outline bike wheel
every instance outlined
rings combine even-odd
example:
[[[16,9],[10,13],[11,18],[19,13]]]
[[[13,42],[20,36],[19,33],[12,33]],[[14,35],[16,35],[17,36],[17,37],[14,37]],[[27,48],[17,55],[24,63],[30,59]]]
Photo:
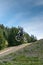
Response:
[[[20,42],[21,38],[18,36],[15,37],[16,41]]]

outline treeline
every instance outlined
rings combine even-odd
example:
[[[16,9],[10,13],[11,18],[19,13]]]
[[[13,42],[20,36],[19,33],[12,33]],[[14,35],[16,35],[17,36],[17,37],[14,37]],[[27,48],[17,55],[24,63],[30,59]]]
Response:
[[[6,47],[18,45],[25,43],[33,42],[37,40],[36,36],[35,38],[34,35],[31,35],[31,36],[27,33],[24,31],[22,27],[17,27],[19,28],[14,27],[10,28],[6,27],[2,24],[2,26],[0,23],[0,50],[5,48]]]

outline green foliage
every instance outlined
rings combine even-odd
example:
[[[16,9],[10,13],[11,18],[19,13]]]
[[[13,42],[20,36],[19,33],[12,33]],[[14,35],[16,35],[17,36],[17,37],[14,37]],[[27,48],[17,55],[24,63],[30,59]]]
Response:
[[[43,39],[38,41],[37,41],[34,43],[25,47],[26,48],[21,49],[16,52],[10,54],[0,59],[2,61],[2,65],[43,65]],[[38,49],[37,47],[38,45]],[[0,64],[1,65],[1,61]]]
[[[0,26],[0,50],[8,46],[8,43],[5,37],[4,32],[4,28]]]
[[[2,24],[1,26],[0,24],[0,49],[2,49],[8,46],[11,46],[18,45],[22,44],[26,42],[26,43],[33,42],[37,40],[37,38],[32,35],[31,36],[27,33],[24,31],[22,27],[17,27],[19,28],[14,27],[10,28],[6,27]]]
[[[3,35],[3,31],[0,27],[0,49],[2,49],[6,47],[7,45],[6,46],[6,41]]]
[[[24,36],[26,40],[25,40],[27,43],[31,42],[31,38],[28,33],[26,33],[25,31]]]
[[[18,27],[19,32],[19,36],[17,37],[20,37],[20,44],[23,44],[24,42],[24,31],[22,27]]]
[[[31,41],[33,42],[37,41],[37,38],[33,35],[31,35]]]
[[[19,28],[15,28],[15,27],[13,27],[10,29],[10,34],[9,35],[8,41],[9,41],[9,46],[19,45],[19,44],[22,44],[24,40],[23,40],[23,35],[21,30],[21,27],[19,31]],[[16,40],[16,35],[20,39],[20,41]],[[18,33],[20,31],[20,33]],[[22,35],[21,34],[22,34]],[[21,36],[20,35],[21,35]],[[19,37],[20,37],[20,38]]]
[[[18,32],[18,29],[17,28],[13,28],[13,26],[10,30],[10,33],[8,38],[9,46],[12,46],[17,45],[17,42],[15,38]]]

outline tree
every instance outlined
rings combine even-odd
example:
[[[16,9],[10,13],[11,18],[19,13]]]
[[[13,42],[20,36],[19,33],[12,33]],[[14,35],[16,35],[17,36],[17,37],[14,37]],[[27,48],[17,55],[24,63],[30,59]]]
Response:
[[[33,35],[31,35],[31,42],[33,42],[37,41],[37,38]]]
[[[18,33],[18,38],[20,39],[20,43],[23,44],[24,42],[24,31],[22,27],[18,27],[19,32]]]
[[[10,46],[19,45],[24,43],[27,42],[27,43],[36,41],[38,39],[33,35],[31,35],[31,36],[23,30],[23,28],[18,26],[18,28],[14,27],[10,28],[6,27],[2,24],[1,26],[0,24],[0,49],[7,47],[9,45]]]
[[[27,43],[31,42],[31,38],[28,33],[25,32],[24,35],[24,41],[28,42]]]
[[[15,38],[18,32],[18,29],[14,27],[12,27],[10,31],[9,38],[8,37],[9,46],[13,46],[18,44]]]
[[[17,27],[19,28],[12,27],[10,31],[9,38],[8,37],[9,41],[9,46],[19,45],[20,44],[24,43],[23,32],[23,28],[21,27]]]
[[[3,31],[0,27],[0,50],[4,48],[9,44],[7,43],[6,45],[6,41],[3,35]]]

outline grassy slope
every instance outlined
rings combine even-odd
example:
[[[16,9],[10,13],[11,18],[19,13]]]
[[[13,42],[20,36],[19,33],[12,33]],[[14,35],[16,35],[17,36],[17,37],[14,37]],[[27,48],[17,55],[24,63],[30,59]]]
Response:
[[[24,49],[20,49],[18,52],[10,54],[9,55],[2,58],[0,58],[0,65],[43,65],[43,40],[40,40],[34,43],[29,46],[25,47]]]

